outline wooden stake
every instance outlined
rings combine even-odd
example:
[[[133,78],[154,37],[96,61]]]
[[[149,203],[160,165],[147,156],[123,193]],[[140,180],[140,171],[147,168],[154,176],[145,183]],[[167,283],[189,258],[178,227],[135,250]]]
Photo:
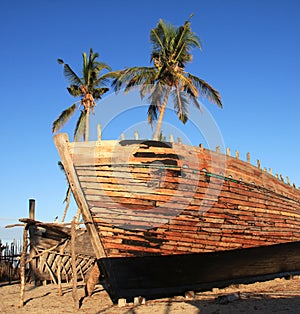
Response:
[[[29,199],[29,217],[30,219],[35,220],[35,200],[33,199]]]
[[[248,164],[249,162],[250,164],[250,152],[247,152],[246,156]]]
[[[34,248],[36,245],[36,227],[35,225],[31,225],[29,224],[28,230],[29,232],[30,257],[33,253],[34,255]],[[29,219],[31,220],[35,220],[35,200],[33,199],[29,199]],[[34,263],[30,263],[29,266],[31,275],[35,285],[37,285],[38,282],[36,276],[36,272],[35,265]],[[27,226],[27,225],[28,224],[24,225]]]
[[[61,280],[62,266],[62,256],[66,247],[68,243],[68,241],[66,241],[60,249],[59,252],[60,255],[59,256],[57,271],[58,287],[58,295],[61,296],[63,295],[62,290]]]
[[[139,139],[139,135],[137,130],[136,132],[135,130],[134,135],[135,140],[138,140]]]
[[[102,129],[100,124],[97,125],[98,140],[99,141],[103,140],[102,139]]]
[[[58,295],[61,296],[63,295],[62,291],[61,278],[62,260],[62,258],[61,254],[63,254],[63,250],[61,248],[60,250],[60,254],[58,262],[57,271],[58,287]]]
[[[23,238],[23,248],[20,259],[20,300],[19,307],[23,307],[24,305],[24,301],[25,283],[25,274],[26,262],[26,258],[28,243],[28,225],[26,225],[24,229]]]
[[[76,230],[75,217],[74,217],[71,224],[71,249],[72,269],[73,276],[72,285],[72,296],[74,301],[74,305],[75,309],[79,309],[79,300],[77,290],[77,278],[76,259],[75,242],[76,234]]]
[[[259,170],[261,166],[260,163],[260,162],[257,158],[257,166]]]

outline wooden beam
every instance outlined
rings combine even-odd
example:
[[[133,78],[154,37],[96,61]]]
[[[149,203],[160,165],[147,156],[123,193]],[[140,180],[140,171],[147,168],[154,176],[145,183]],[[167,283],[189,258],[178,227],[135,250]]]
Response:
[[[70,154],[69,147],[69,140],[67,134],[63,133],[64,134],[58,134],[54,136],[54,141],[59,153],[62,162],[75,199],[78,206],[81,210],[81,213],[87,229],[90,235],[91,241],[96,257],[97,258],[107,257],[106,256],[103,245],[94,223],[87,203],[84,194],[82,190],[75,171],[73,161]]]

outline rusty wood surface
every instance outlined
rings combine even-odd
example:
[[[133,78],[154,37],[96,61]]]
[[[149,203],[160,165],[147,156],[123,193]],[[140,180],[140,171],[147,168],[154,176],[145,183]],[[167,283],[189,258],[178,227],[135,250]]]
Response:
[[[191,147],[180,144],[162,143],[150,141],[103,141],[86,143],[69,143],[69,150],[74,166],[74,174],[80,182],[80,187],[96,229],[99,234],[108,256],[116,257],[127,256],[163,255],[220,251],[238,248],[247,248],[300,240],[300,191],[248,162],[205,149]]]

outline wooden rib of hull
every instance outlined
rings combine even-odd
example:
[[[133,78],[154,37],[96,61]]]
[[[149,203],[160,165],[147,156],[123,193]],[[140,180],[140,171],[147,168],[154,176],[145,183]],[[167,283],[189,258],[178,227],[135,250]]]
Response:
[[[207,149],[180,144],[151,141],[107,141],[70,143],[65,135],[57,135],[55,141],[63,161],[66,151],[69,155],[64,164],[76,201],[87,204],[83,211],[90,217],[86,223],[90,224],[92,218],[92,226],[90,234],[94,243],[100,242],[99,248],[94,245],[97,258],[104,259],[139,257],[185,255],[240,250],[300,241],[300,191],[247,162]],[[80,185],[71,181],[74,176]]]

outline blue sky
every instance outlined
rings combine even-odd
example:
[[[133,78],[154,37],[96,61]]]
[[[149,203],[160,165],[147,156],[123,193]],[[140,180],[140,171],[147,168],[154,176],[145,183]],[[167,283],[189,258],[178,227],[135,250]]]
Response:
[[[183,1],[165,0],[153,0],[149,2],[134,0],[123,1],[31,0],[0,1],[1,71],[1,117],[2,151],[0,155],[1,171],[0,239],[19,238],[21,228],[4,229],[4,225],[17,223],[19,218],[28,216],[28,198],[36,198],[36,220],[52,221],[56,215],[62,216],[66,182],[57,165],[58,157],[50,127],[61,111],[74,102],[66,91],[67,83],[63,75],[61,66],[56,63],[57,58],[62,58],[78,72],[81,68],[83,50],[88,52],[91,47],[100,54],[100,60],[106,62],[114,69],[120,69],[126,66],[149,65],[150,55],[149,32],[161,18],[175,25],[180,25],[193,13],[191,28],[201,39],[204,51],[193,50],[194,60],[188,67],[188,71],[206,80],[221,93],[224,106],[222,110],[204,101],[206,107],[215,121],[222,135],[226,147],[230,147],[232,151],[238,149],[242,158],[250,151],[253,160],[260,159],[262,166],[289,177],[296,185],[300,185],[299,157],[300,153],[299,141],[300,133],[299,129],[300,101],[298,96],[300,87],[300,63],[299,59],[300,43],[300,21],[299,17],[300,5],[299,0],[187,0]],[[73,119],[63,131],[71,133],[75,123]],[[75,207],[68,215],[74,215]],[[110,106],[107,101],[106,108]]]

